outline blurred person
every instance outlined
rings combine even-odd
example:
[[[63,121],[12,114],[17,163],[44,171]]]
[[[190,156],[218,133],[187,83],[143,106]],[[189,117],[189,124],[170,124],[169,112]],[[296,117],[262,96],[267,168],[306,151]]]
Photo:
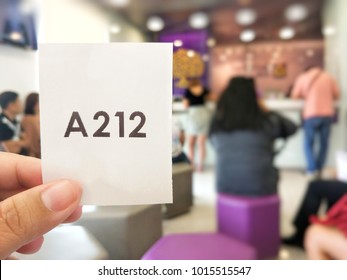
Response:
[[[273,112],[268,111],[262,101],[257,99],[254,80],[250,78],[240,77],[232,78],[223,92],[218,102],[216,112],[213,118],[210,133],[211,141],[216,153],[216,166],[217,192],[222,193],[250,196],[259,196],[277,193],[277,186],[279,178],[278,171],[273,164],[273,160],[276,153],[274,150],[274,142],[276,138],[281,138],[286,139],[296,132],[297,126],[289,120]]]
[[[183,150],[183,148],[185,140],[185,135],[182,124],[178,119],[174,119],[172,125],[172,162],[175,163],[185,162],[190,164],[190,162]]]
[[[28,151],[28,155],[34,157],[41,158],[40,137],[40,127],[39,104],[39,97],[38,93],[32,93],[27,96],[25,104],[24,115],[22,122],[22,128],[25,133],[29,144]]]
[[[206,153],[206,140],[210,123],[210,113],[208,109],[205,104],[207,100],[214,100],[214,98],[210,91],[202,85],[199,79],[193,79],[189,82],[189,86],[185,93],[183,100],[183,104],[188,110],[187,125],[186,130],[188,137],[188,148],[189,150],[188,155],[189,159],[192,164],[197,171],[202,171],[204,166],[204,162]],[[198,144],[198,148],[199,160],[197,167],[195,168],[195,149],[196,143]]]
[[[7,91],[0,94],[0,104],[2,111],[0,115],[0,140],[7,148],[8,152],[23,154],[27,153],[27,149],[28,143],[24,136],[21,132],[21,128],[20,124],[17,120],[17,116],[22,113],[22,104],[17,93],[11,91]]]
[[[319,178],[325,163],[329,145],[330,129],[335,112],[334,103],[339,97],[339,91],[335,81],[328,73],[318,67],[309,67],[305,72],[298,77],[292,91],[292,99],[304,99],[305,101],[303,113],[304,143],[305,152],[307,163],[307,172],[310,179]],[[315,152],[316,137],[319,137],[319,147],[317,155]]]
[[[330,209],[325,217],[312,217],[311,219],[314,225],[310,225],[307,230],[305,236],[305,249],[309,259],[318,260],[327,260],[331,259],[340,260],[347,260],[347,193]]]
[[[0,142],[0,152],[7,152],[6,146],[2,143],[4,142]]]
[[[342,182],[338,181],[333,181],[325,180],[323,181],[317,180],[310,183],[306,192],[296,215],[293,221],[293,225],[295,226],[295,230],[294,234],[288,237],[282,239],[282,242],[288,245],[303,247],[304,241],[304,236],[307,229],[310,224],[310,217],[317,214],[323,202],[327,202],[328,210],[344,195],[347,194],[347,183]]]
[[[0,255],[0,259],[6,259],[15,251],[26,254],[33,253],[39,250],[43,242],[43,235],[55,227],[64,222],[72,222],[77,220],[81,215],[81,208],[79,205],[82,192],[81,186],[76,182],[64,179],[42,184],[41,163],[38,159],[7,153],[0,153]]]
[[[305,250],[307,254],[308,259],[313,260],[332,260],[330,259],[339,260],[347,260],[347,236],[342,232],[336,228],[317,224],[309,226],[305,239]]]

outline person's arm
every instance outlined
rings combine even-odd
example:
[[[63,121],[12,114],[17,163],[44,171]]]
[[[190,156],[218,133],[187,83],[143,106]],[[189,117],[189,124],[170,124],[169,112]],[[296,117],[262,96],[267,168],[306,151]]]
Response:
[[[190,106],[189,97],[188,99],[189,93],[188,89],[187,89],[184,94],[183,98],[183,102],[182,100],[184,108],[188,108]]]
[[[8,152],[13,153],[18,153],[20,152],[22,148],[26,147],[28,143],[27,141],[23,139],[19,140],[12,140],[11,137],[13,136],[13,132],[8,128],[8,126],[3,123],[0,123],[0,140],[6,147]]]
[[[23,144],[21,141],[17,140],[8,140],[3,142],[3,146],[6,147],[7,152],[18,154],[21,151]]]
[[[292,135],[296,133],[298,126],[293,122],[287,118],[280,115],[280,114],[273,112],[271,112],[271,118],[272,118],[275,125],[275,137],[278,138],[283,138],[285,139]]]
[[[217,97],[219,97],[216,93],[212,92],[209,92],[207,96],[206,95],[206,100],[209,101],[213,102],[217,102],[219,98]]]
[[[8,149],[4,142],[0,142],[0,152],[8,152]]]
[[[183,102],[182,100],[184,108],[188,108],[190,105],[190,103],[188,99],[187,98],[183,98]]]
[[[332,81],[332,90],[334,99],[337,100],[340,98],[340,94],[339,89],[335,80],[333,78]]]
[[[302,83],[300,78],[298,78],[293,87],[291,94],[291,98],[294,99],[302,99],[303,97],[303,88]]]
[[[183,130],[180,130],[180,135],[179,136],[180,142],[183,148],[185,141],[185,134]]]
[[[266,105],[264,99],[260,98],[257,99],[258,105],[263,112],[269,112],[269,110]]]

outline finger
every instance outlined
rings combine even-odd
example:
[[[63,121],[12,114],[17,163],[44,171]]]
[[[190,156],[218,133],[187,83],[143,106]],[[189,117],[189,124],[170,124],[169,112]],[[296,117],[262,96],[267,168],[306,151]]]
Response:
[[[26,188],[30,188],[36,186],[43,184],[42,183],[41,160],[30,157],[27,157],[9,153],[0,153],[0,179],[1,177],[0,186],[1,190],[6,190],[16,189],[20,187]]]
[[[63,222],[66,223],[71,223],[76,221],[81,217],[82,213],[82,206],[80,206]]]
[[[34,239],[46,233],[70,217],[79,206],[82,190],[81,186],[76,182],[68,180],[59,180],[51,183],[32,188],[7,199],[0,203],[0,259],[4,259],[12,253]]]
[[[23,246],[17,250],[18,253],[25,254],[31,254],[37,252],[41,247],[44,241],[44,237],[42,236],[40,236],[29,243]]]
[[[26,190],[28,188],[23,188],[19,187],[18,189],[5,190],[1,190],[0,193],[0,201],[4,200],[21,192]]]

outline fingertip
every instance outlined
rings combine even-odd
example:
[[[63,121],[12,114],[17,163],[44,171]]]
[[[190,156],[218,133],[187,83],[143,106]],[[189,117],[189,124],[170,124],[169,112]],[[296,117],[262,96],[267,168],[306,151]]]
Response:
[[[71,223],[76,221],[79,220],[82,215],[82,206],[80,206],[63,222],[66,223]]]
[[[54,212],[58,212],[70,209],[74,204],[75,206],[74,210],[79,204],[81,199],[82,193],[82,188],[81,184],[75,181],[66,179],[62,179],[49,183],[46,188],[42,192],[41,199],[46,208]]]
[[[44,237],[42,236],[41,236],[37,238],[23,246],[17,250],[18,253],[25,254],[31,254],[35,253],[40,250],[44,241]]]

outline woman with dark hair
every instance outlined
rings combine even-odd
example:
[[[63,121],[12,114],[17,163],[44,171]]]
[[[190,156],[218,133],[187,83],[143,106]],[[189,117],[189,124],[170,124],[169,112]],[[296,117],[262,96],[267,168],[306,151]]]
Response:
[[[25,108],[25,112],[24,110],[25,115],[22,121],[22,127],[24,131],[29,142],[29,156],[40,158],[41,157],[40,138],[40,131],[39,108],[39,97],[38,93],[31,93],[26,97]]]
[[[210,137],[216,152],[216,166],[217,188],[218,192],[238,195],[253,196],[269,195],[277,192],[278,174],[277,170],[273,165],[273,159],[276,153],[274,149],[274,141],[277,137],[285,139],[296,132],[297,126],[289,120],[273,112],[267,111],[264,105],[257,99],[255,86],[253,79],[244,77],[234,77],[230,82],[222,94],[218,103],[216,112],[213,118],[210,133]]]
[[[188,110],[187,123],[186,128],[186,132],[188,136],[188,153],[189,159],[193,166],[195,166],[195,149],[196,143],[198,144],[199,158],[199,162],[196,169],[198,171],[202,171],[203,169],[206,150],[206,140],[210,124],[211,115],[205,104],[207,100],[213,101],[214,99],[213,95],[201,84],[200,80],[195,78],[195,79],[190,80],[188,89],[186,91],[183,100],[183,104]]]

